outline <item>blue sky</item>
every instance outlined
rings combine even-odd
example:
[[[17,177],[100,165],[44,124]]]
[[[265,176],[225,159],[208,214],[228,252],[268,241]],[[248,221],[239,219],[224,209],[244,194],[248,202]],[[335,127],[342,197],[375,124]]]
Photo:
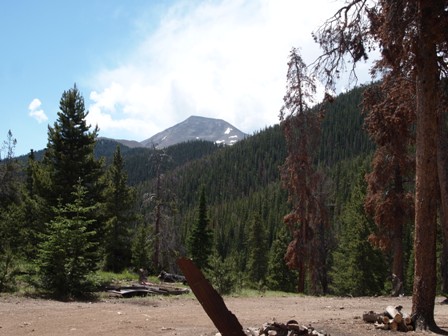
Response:
[[[56,121],[62,92],[76,85],[83,95],[89,114],[87,122],[100,127],[100,136],[141,141],[193,115],[224,119],[248,134],[277,123],[284,93],[288,54],[292,47],[300,47],[305,63],[311,63],[320,53],[310,34],[344,2],[332,0],[158,0],[81,0],[77,1],[25,0],[5,0],[0,11],[0,40],[2,47],[0,62],[0,141],[5,140],[9,129],[17,140],[16,156],[44,148],[47,143],[47,128]],[[367,81],[367,65],[360,68],[360,81]]]

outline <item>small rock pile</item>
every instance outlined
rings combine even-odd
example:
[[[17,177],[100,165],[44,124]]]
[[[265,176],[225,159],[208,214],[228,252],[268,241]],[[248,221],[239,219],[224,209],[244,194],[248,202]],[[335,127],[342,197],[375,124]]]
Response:
[[[259,331],[259,335],[264,335],[271,336],[269,335],[284,336],[306,335],[325,336],[331,336],[327,334],[320,332],[316,330],[311,326],[301,326],[298,322],[294,320],[289,320],[286,324],[277,322],[265,323]]]
[[[296,336],[303,335],[326,336],[330,336],[330,335],[316,330],[311,326],[301,326],[296,320],[291,320],[286,323],[270,322],[266,323],[265,322],[261,328],[247,328],[244,333],[249,336]],[[218,332],[215,336],[222,336]]]

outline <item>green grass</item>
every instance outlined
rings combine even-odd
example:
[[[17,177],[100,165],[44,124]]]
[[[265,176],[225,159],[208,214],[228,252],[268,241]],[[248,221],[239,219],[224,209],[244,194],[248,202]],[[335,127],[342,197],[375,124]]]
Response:
[[[125,286],[138,283],[139,279],[138,274],[129,270],[126,270],[120,273],[117,273],[102,271],[101,270],[96,272],[93,276],[94,280],[98,287],[115,286]],[[151,282],[158,283],[159,281],[156,276],[150,276],[146,281]]]
[[[274,297],[293,296],[303,296],[303,294],[294,293],[278,291],[264,290],[260,290],[245,288],[244,288],[239,291],[235,293],[233,293],[227,296],[238,297]]]
[[[102,283],[115,283],[133,281],[138,281],[138,275],[133,272],[128,271],[130,270],[126,270],[121,273],[117,273],[102,271],[98,271],[95,273],[95,277]]]
[[[93,295],[97,295],[101,298],[105,292],[102,291],[108,287],[130,286],[138,283],[139,279],[138,274],[129,270],[126,270],[120,273],[116,273],[103,271],[96,271],[90,278],[93,282],[98,291]],[[27,270],[16,278],[17,283],[13,292],[15,295],[32,296],[38,296],[45,295],[35,287],[35,272],[37,271],[25,263],[20,265],[20,270]],[[243,288],[223,297],[245,297],[250,298],[265,297],[299,296],[299,294],[276,291],[272,291],[263,289],[257,289]],[[177,296],[173,295],[169,298],[188,299],[195,298],[194,294],[190,291],[190,293]],[[155,276],[149,276],[147,281],[156,284],[160,283],[159,279]],[[189,287],[179,283],[171,285],[181,287]]]

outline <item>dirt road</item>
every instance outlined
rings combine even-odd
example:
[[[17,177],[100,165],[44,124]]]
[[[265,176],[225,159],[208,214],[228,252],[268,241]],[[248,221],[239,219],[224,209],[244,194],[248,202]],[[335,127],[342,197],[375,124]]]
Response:
[[[30,335],[87,336],[91,335],[118,336],[124,335],[141,336],[163,335],[190,336],[215,336],[217,330],[193,295],[172,297],[158,296],[126,299],[104,298],[98,302],[64,302],[9,296],[0,296],[0,335]],[[363,312],[370,310],[382,312],[387,305],[403,305],[403,311],[411,313],[411,297],[399,298],[382,297],[374,298],[324,298],[293,296],[274,297],[228,297],[224,298],[226,305],[237,317],[244,328],[261,326],[265,322],[277,321],[285,323],[293,318],[303,325],[310,325],[333,336],[347,336],[390,335],[389,331],[376,330],[372,325],[364,323],[361,317]],[[436,320],[441,327],[448,331],[448,306],[437,303],[435,310]],[[410,332],[411,335],[421,334],[430,335],[434,333]],[[443,298],[438,298],[436,302],[441,302]]]

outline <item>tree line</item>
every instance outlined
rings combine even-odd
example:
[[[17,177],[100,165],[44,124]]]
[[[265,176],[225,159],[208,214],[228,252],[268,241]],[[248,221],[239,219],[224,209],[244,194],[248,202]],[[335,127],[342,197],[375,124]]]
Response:
[[[35,286],[47,291],[56,291],[56,295],[79,295],[93,289],[95,271],[100,270],[118,272],[143,268],[156,275],[162,269],[177,273],[175,261],[179,255],[187,255],[197,260],[222,293],[248,287],[296,292],[300,271],[289,268],[283,257],[295,234],[283,224],[283,217],[290,211],[286,190],[282,187],[280,166],[285,164],[288,151],[282,126],[269,127],[230,147],[222,147],[200,141],[176,145],[174,149],[129,149],[112,142],[106,144],[96,138],[97,129],[86,126],[81,93],[75,87],[63,93],[59,120],[49,130],[48,148],[38,161],[32,152],[23,166],[12,156],[15,140],[10,132],[4,146],[6,155],[1,162],[4,184],[5,202],[2,206],[2,247],[5,257],[12,257],[3,266],[4,291],[7,287],[6,277],[13,274],[13,261],[21,266],[23,260],[32,261],[19,271],[27,273]],[[363,174],[368,171],[374,145],[364,130],[359,105],[365,88],[358,88],[339,97],[347,104],[333,103],[327,105],[318,147],[310,164],[317,167],[328,176],[323,190],[329,197],[327,201],[329,225],[322,232],[324,245],[312,249],[323,249],[320,258],[325,275],[303,276],[300,290],[312,294],[366,295],[385,293],[388,289],[391,251],[382,252],[367,241],[375,229],[372,219],[361,206],[367,189]],[[366,258],[378,258],[378,264],[366,265],[365,270],[354,266]],[[331,158],[321,157],[320,153],[329,152],[328,143],[334,149]],[[130,183],[128,176],[134,176],[134,184]],[[406,265],[411,264],[407,255],[404,260]],[[108,156],[100,156],[101,151],[108,152]],[[61,188],[72,183],[72,188]],[[68,275],[79,274],[79,279]],[[84,148],[78,151],[78,143]],[[345,121],[339,122],[338,115]]]
[[[202,216],[207,216],[207,228],[211,230],[211,250],[200,249],[213,259],[206,264],[216,281],[225,282],[216,272],[227,267],[229,278],[226,286],[221,284],[222,290],[230,290],[237,285],[295,291],[294,273],[285,266],[281,251],[286,250],[289,233],[282,226],[282,216],[287,212],[286,193],[280,186],[278,168],[286,157],[285,141],[280,126],[269,127],[231,147],[224,147],[201,141],[177,145],[164,150],[146,149],[130,149],[113,142],[98,138],[98,129],[87,125],[83,98],[76,86],[62,94],[57,121],[48,130],[48,145],[43,153],[30,152],[26,161],[14,158],[15,139],[10,131],[2,149],[1,172],[2,209],[0,218],[2,237],[2,290],[7,290],[17,272],[27,274],[31,283],[43,290],[54,291],[56,295],[79,295],[92,289],[94,275],[97,270],[117,272],[127,269],[147,268],[153,275],[162,269],[176,272],[175,259],[181,254],[193,255],[197,245],[193,243],[202,230],[193,229]],[[333,158],[351,160],[352,150],[341,149]],[[357,118],[358,107],[353,104],[344,108],[351,110],[351,116]],[[365,146],[370,141],[363,135],[356,135],[363,141],[354,147]],[[359,100],[361,91],[350,93]],[[205,204],[206,213],[197,210]],[[332,131],[328,131],[329,137],[337,138]],[[343,144],[335,140],[334,148]],[[256,265],[261,265],[257,271],[253,270]],[[359,120],[358,131],[362,133]],[[250,237],[255,232],[260,236]]]

